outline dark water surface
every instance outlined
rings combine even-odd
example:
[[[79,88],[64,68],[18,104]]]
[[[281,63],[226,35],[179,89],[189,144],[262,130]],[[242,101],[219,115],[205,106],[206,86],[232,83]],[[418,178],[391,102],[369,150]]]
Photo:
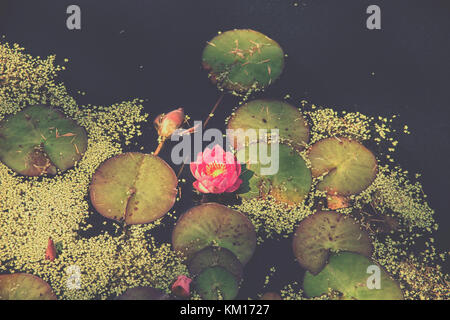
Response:
[[[449,191],[450,187],[449,159],[450,119],[450,2],[445,0],[347,1],[323,0],[292,1],[288,0],[235,0],[219,1],[119,0],[36,1],[10,0],[0,2],[0,35],[6,35],[7,42],[18,42],[33,55],[44,56],[55,53],[60,64],[66,56],[71,60],[61,79],[81,103],[104,105],[138,97],[145,99],[145,109],[153,119],[157,114],[182,106],[192,119],[204,120],[219,94],[200,67],[200,59],[205,42],[221,31],[237,28],[253,28],[278,41],[288,56],[284,72],[279,80],[261,96],[281,99],[289,93],[296,103],[302,99],[338,110],[357,111],[373,116],[399,114],[402,123],[408,124],[412,134],[400,136],[397,163],[412,173],[423,173],[421,180],[440,227],[436,240],[439,249],[448,251],[450,235]],[[262,289],[264,278],[274,264],[277,268],[277,276],[271,280],[274,290],[293,280],[301,280],[303,271],[294,261],[290,240],[267,242],[257,252],[247,267],[246,281],[240,293],[242,299]],[[82,31],[69,31],[66,27],[66,7],[71,4],[80,5],[82,12]],[[371,4],[380,5],[382,12],[382,30],[371,31],[366,28],[366,8]],[[223,120],[239,100],[227,95],[209,126],[224,129]],[[149,153],[156,148],[156,131],[150,126],[139,141]],[[176,205],[179,213],[192,206],[192,192],[188,186],[183,189],[183,200]],[[170,148],[166,147],[160,156],[170,163]],[[160,238],[170,240],[170,232],[163,231]],[[85,91],[87,96],[77,96],[77,90]],[[185,170],[185,177],[190,177],[189,170]]]

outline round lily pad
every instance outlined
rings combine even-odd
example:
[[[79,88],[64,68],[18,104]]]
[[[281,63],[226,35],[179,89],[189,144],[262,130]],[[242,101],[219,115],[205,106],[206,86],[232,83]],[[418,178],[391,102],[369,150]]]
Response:
[[[224,88],[238,93],[242,93],[252,90],[260,90],[265,88],[277,79],[282,72],[284,65],[284,54],[282,49],[278,43],[261,33],[253,30],[246,29],[238,30],[236,29],[221,33],[208,42],[203,52],[202,62],[203,66],[209,73],[210,78],[213,82],[218,84],[219,88]]]
[[[256,235],[254,227],[250,220],[246,216],[239,212],[222,205],[215,203],[207,203],[192,208],[182,215],[177,222],[172,235],[172,243],[175,250],[181,252],[190,261],[196,252],[210,246],[217,246],[225,248],[231,251],[239,260],[242,264],[246,264],[250,259],[254,252],[256,245]]]
[[[169,297],[163,290],[150,287],[134,287],[136,288],[131,288],[126,290],[123,294],[117,297],[116,300],[169,300]]]
[[[0,275],[0,300],[56,300],[56,296],[49,285],[43,280],[31,274],[19,273],[12,274],[6,274]]]
[[[272,145],[261,142],[257,144],[252,144],[239,150],[236,155],[239,162],[246,164],[242,167],[241,179],[244,181],[237,193],[243,198],[263,198],[269,195],[281,202],[289,204],[297,204],[303,201],[310,191],[312,179],[310,170],[307,166],[303,158],[299,155],[297,151],[283,144],[279,144],[278,151],[279,155],[272,158],[272,164],[261,164],[271,158],[271,156],[267,157],[264,161],[260,161],[259,149],[263,147],[273,153]],[[252,152],[252,148],[255,148],[256,152]],[[275,163],[278,162],[278,167]]]
[[[331,256],[329,262],[321,272],[315,276],[308,272],[305,273],[303,285],[305,294],[310,297],[319,296],[326,293],[331,289],[341,293],[343,299],[372,300],[399,300],[403,299],[403,295],[398,283],[390,278],[388,274],[378,265],[366,257],[355,253],[345,252]]]
[[[205,269],[196,277],[195,282],[195,287],[200,296],[205,300],[230,300],[234,299],[237,295],[239,290],[239,286],[238,281],[231,273],[224,268],[218,266],[214,267],[210,267]]]
[[[238,258],[229,250],[225,248],[219,247],[211,247],[204,248],[204,249],[196,253],[190,261],[188,265],[189,271],[191,275],[195,276],[201,273],[205,269],[209,267],[219,266],[224,268],[231,273],[240,281],[243,276],[243,267]]]
[[[359,193],[365,189],[372,183],[376,176],[377,172],[377,161],[373,153],[357,141],[341,137],[334,137],[321,140],[313,145],[309,150],[308,157],[311,163],[311,170],[314,177],[323,176],[323,180],[319,182],[317,186],[319,190],[326,191],[330,194],[350,195]]]
[[[64,116],[64,114],[54,108],[41,105],[36,105],[25,108],[19,112],[9,117],[0,123],[0,161],[15,171],[23,175],[30,176],[38,176],[44,174],[56,174],[58,169],[64,171],[74,166],[76,162],[80,160],[87,148],[87,136],[85,130],[74,121]]]
[[[303,149],[309,140],[309,128],[307,123],[298,109],[291,105],[282,101],[270,100],[253,100],[240,107],[233,115],[228,122],[228,129],[234,129],[237,137],[249,137],[247,141],[240,141],[240,139],[235,139],[234,144],[235,148],[239,149],[243,146],[256,141],[266,141],[266,135],[263,136],[258,130],[265,129],[269,135],[271,129],[279,129],[279,137],[282,142],[286,141],[292,146],[299,150]],[[247,131],[249,129],[254,129],[255,131]],[[240,134],[239,128],[244,134]],[[250,136],[254,132],[255,137]],[[247,136],[244,132],[248,132]]]
[[[147,154],[131,152],[118,155],[106,161],[98,168],[93,176],[90,188],[90,195],[91,201],[96,210],[105,217],[119,221],[123,221],[127,224],[139,224],[148,223],[162,217],[171,209],[175,202],[177,191],[177,178],[171,167],[164,161],[158,157]]]
[[[370,257],[372,253],[372,244],[369,236],[354,219],[339,213],[331,211],[321,211],[309,216],[302,221],[295,232],[293,242],[293,251],[300,265],[315,275],[320,272],[326,264],[329,256],[330,252],[349,251],[361,254],[365,256]]]

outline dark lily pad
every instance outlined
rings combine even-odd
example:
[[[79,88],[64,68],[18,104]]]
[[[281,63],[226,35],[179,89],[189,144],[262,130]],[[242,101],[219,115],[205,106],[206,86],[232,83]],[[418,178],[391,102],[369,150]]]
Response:
[[[256,31],[247,29],[237,30],[235,29],[218,35],[208,42],[204,50],[202,59],[203,67],[207,70],[212,81],[220,87],[240,93],[246,92],[250,90],[260,90],[265,88],[277,79],[280,75],[284,66],[284,53],[278,43],[263,34]]]
[[[288,142],[292,146],[299,150],[303,149],[309,140],[309,128],[307,123],[298,109],[291,105],[282,101],[270,100],[254,100],[244,105],[237,110],[228,122],[228,129],[238,130],[242,129],[244,133],[249,129],[266,129],[270,135],[270,129],[279,129],[279,140]],[[237,150],[249,143],[260,141],[266,141],[266,136],[258,136],[255,138],[249,137],[248,142],[235,139],[233,144]],[[246,135],[238,135],[243,137]]]
[[[255,147],[256,143],[249,146],[241,149],[236,154],[237,158],[240,162],[245,163],[245,168],[242,172],[241,177],[243,180],[242,188],[238,189],[238,194],[243,198],[263,198],[269,195],[281,202],[289,204],[297,204],[303,201],[310,191],[312,179],[310,170],[303,159],[293,148],[279,143],[279,157],[274,158],[279,161],[278,169],[277,173],[267,174],[267,168],[271,165],[261,164],[258,151],[256,161],[250,161],[251,148]],[[271,145],[262,142],[256,145],[259,148],[264,147],[271,150]],[[263,175],[263,169],[266,171]]]
[[[368,258],[358,254],[347,252],[331,255],[329,262],[325,267],[318,275],[314,276],[310,272],[306,272],[304,279],[303,286],[305,294],[310,297],[319,296],[323,294],[328,293],[330,289],[342,293],[342,299],[373,300],[399,300],[403,299],[403,295],[398,283],[390,278],[388,274],[380,267]],[[372,283],[371,278],[373,275],[371,268],[379,268],[380,272],[379,289],[375,288],[370,289],[367,285],[367,282]]]
[[[93,205],[97,211],[105,217],[119,221],[123,221],[127,224],[139,224],[148,223],[164,216],[173,206],[176,198],[177,190],[177,178],[171,167],[164,161],[158,157],[152,155],[139,153],[125,153],[105,161],[96,171],[93,177],[90,188],[90,197]]]
[[[238,281],[231,273],[224,268],[218,266],[214,267],[210,267],[205,269],[196,277],[195,282],[195,287],[200,296],[205,300],[230,300],[234,299],[237,295],[239,290],[239,286]]]
[[[341,137],[334,137],[321,140],[313,145],[310,149],[308,155],[311,165],[311,170],[314,177],[324,176],[322,181],[317,186],[319,190],[326,191],[330,194],[349,195],[356,194],[364,190],[372,183],[376,176],[377,172],[377,161],[373,153],[357,141]]]
[[[208,247],[196,253],[190,261],[188,265],[189,271],[191,275],[195,276],[201,273],[205,268],[219,266],[224,268],[231,273],[240,281],[243,275],[243,267],[239,260],[230,250],[220,247]]]
[[[56,296],[49,285],[40,278],[30,274],[20,273],[16,273],[12,274],[6,274],[0,275],[0,300],[56,300]]]
[[[9,117],[0,123],[0,160],[13,170],[23,175],[30,176],[38,176],[44,174],[56,174],[58,169],[64,171],[74,166],[76,162],[80,160],[87,148],[87,136],[85,130],[74,121],[66,117],[59,111],[53,108],[42,105],[29,106],[16,114]]]
[[[250,220],[246,216],[239,212],[222,205],[215,203],[207,203],[192,208],[182,215],[177,222],[172,235],[172,243],[175,250],[181,252],[189,261],[199,251],[210,246],[217,246],[225,248],[231,251],[239,260],[242,264],[246,264],[253,255],[256,245],[256,235],[254,227]]]
[[[150,287],[134,287],[136,288],[131,288],[126,290],[123,294],[117,297],[116,300],[169,300],[170,297],[163,290]]]
[[[372,253],[372,244],[369,236],[353,218],[331,211],[321,211],[307,217],[300,223],[294,235],[293,244],[293,250],[299,264],[312,273],[315,274],[319,273],[325,266],[331,252],[349,251],[361,254],[365,256],[370,257]]]

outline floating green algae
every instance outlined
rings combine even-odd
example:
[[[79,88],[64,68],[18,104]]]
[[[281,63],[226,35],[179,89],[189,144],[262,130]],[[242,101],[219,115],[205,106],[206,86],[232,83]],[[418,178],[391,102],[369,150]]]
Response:
[[[19,176],[4,164],[0,162],[0,228],[2,232],[0,239],[0,272],[26,272],[39,277],[48,282],[59,299],[105,299],[121,294],[130,287],[149,286],[169,291],[169,286],[176,276],[187,272],[185,266],[168,244],[158,244],[148,232],[162,222],[158,220],[150,224],[129,226],[123,234],[120,225],[112,225],[116,229],[115,236],[105,230],[97,230],[92,237],[87,238],[79,235],[94,230],[89,221],[91,216],[98,214],[89,207],[88,194],[91,178],[97,168],[106,160],[123,152],[124,146],[132,144],[132,139],[141,135],[140,125],[148,118],[143,112],[142,101],[137,99],[108,106],[80,106],[73,97],[69,95],[64,85],[57,82],[56,75],[66,67],[55,66],[55,56],[42,59],[29,56],[20,46],[0,43],[0,74],[4,82],[0,88],[0,121],[23,110],[27,106],[39,104],[50,105],[61,110],[66,116],[73,119],[87,131],[88,143],[84,156],[74,168],[54,177],[26,178]],[[45,251],[49,237],[62,244],[63,250],[53,262],[45,259]],[[79,275],[81,289],[71,289],[68,283]]]
[[[399,134],[409,134],[403,125],[398,125],[398,116],[384,117],[370,117],[358,112],[339,112],[329,108],[312,105],[302,100],[300,110],[309,124],[310,130],[310,142],[307,148],[317,142],[329,138],[344,137],[370,145],[372,150],[384,150],[376,154],[379,161],[375,177],[368,187],[361,192],[348,197],[348,206],[337,210],[344,215],[357,220],[361,225],[363,231],[368,233],[373,241],[374,248],[371,258],[385,269],[387,273],[399,283],[405,299],[445,299],[450,296],[449,275],[442,272],[441,265],[448,253],[438,253],[434,245],[432,234],[438,227],[434,219],[434,212],[427,203],[427,198],[418,179],[419,173],[414,176],[397,165],[393,165]],[[317,189],[323,177],[314,177],[312,189],[301,206],[282,206],[271,198],[243,200],[241,204],[233,205],[234,208],[248,215],[254,224],[258,234],[258,244],[268,238],[281,239],[291,237],[294,233],[294,226],[316,212],[327,208],[327,193]],[[281,293],[283,299],[311,299],[306,297],[300,285],[289,284]],[[338,299],[343,294],[332,289],[312,299]],[[311,166],[306,150],[301,152],[307,160],[308,166]],[[422,248],[417,244],[426,241],[426,249]]]
[[[64,85],[56,82],[55,77],[64,67],[54,66],[54,56],[45,59],[29,57],[18,45],[0,44],[0,121],[18,113],[28,106],[42,104],[54,106],[85,129],[89,138],[86,153],[75,167],[55,177],[27,178],[18,175],[0,162],[0,226],[2,233],[0,240],[0,272],[26,272],[40,277],[50,284],[59,299],[103,299],[115,297],[133,288],[149,287],[166,292],[176,276],[188,273],[183,262],[169,244],[157,244],[151,233],[154,227],[163,224],[160,219],[146,225],[130,225],[123,230],[120,224],[103,222],[116,229],[114,233],[100,227],[90,239],[80,235],[94,230],[89,218],[98,214],[89,207],[88,195],[91,178],[102,162],[124,152],[124,147],[132,143],[132,139],[141,134],[140,125],[148,118],[143,112],[142,101],[135,100],[106,107],[81,106],[68,94]],[[439,254],[434,246],[432,232],[437,229],[432,210],[428,205],[420,183],[412,178],[411,174],[393,165],[397,141],[394,134],[399,134],[390,126],[398,118],[370,117],[357,112],[348,113],[310,105],[303,100],[298,111],[307,122],[310,130],[310,142],[301,153],[307,168],[311,167],[306,150],[314,144],[324,139],[344,137],[366,145],[375,152],[379,163],[375,178],[366,189],[348,197],[349,206],[336,211],[357,220],[373,240],[374,248],[371,260],[380,266],[398,283],[405,299],[446,299],[450,296],[448,275],[443,273],[440,265],[447,254]],[[246,215],[258,232],[258,243],[269,237],[292,237],[296,225],[307,217],[326,208],[327,194],[318,187],[323,179],[318,176],[312,179],[311,189],[300,202],[289,206],[270,195],[263,198],[245,199],[234,208]],[[235,296],[239,287],[233,273],[219,265],[202,269],[208,271],[199,282],[202,296],[215,299]],[[293,283],[285,286],[280,292],[282,299],[307,299],[299,284]],[[48,237],[61,244],[62,250],[53,262],[44,259]],[[329,288],[312,299],[334,299],[343,297],[341,292]],[[220,242],[207,227],[202,227],[206,232],[207,245],[218,246]],[[68,285],[75,276],[80,276],[81,289],[71,289]],[[226,243],[228,249],[242,260],[245,255]],[[419,249],[415,244],[420,241],[426,241],[426,249]],[[202,298],[194,291],[192,299]],[[254,82],[251,89],[262,88]],[[408,132],[407,126],[398,131]],[[208,290],[212,283],[215,290]]]
[[[244,93],[250,90],[261,90],[268,86],[280,76],[284,66],[284,53],[280,46],[273,40],[261,33],[250,29],[233,29],[219,34],[208,42],[203,52],[202,61],[203,66],[209,73],[210,79],[222,89],[230,90],[236,93]]]

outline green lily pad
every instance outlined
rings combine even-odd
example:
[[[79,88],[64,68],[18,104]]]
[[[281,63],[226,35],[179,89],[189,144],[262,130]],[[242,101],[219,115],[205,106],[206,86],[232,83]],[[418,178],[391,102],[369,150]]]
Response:
[[[231,90],[237,93],[243,93],[252,90],[262,90],[276,80],[282,72],[284,65],[284,54],[282,49],[278,43],[261,33],[253,30],[245,29],[239,30],[235,29],[222,33],[218,35],[208,42],[203,52],[202,62],[203,66],[209,73],[210,79],[220,87]]]
[[[205,268],[219,266],[224,268],[231,273],[240,281],[243,276],[243,267],[239,260],[230,250],[220,247],[207,247],[200,251],[195,254],[188,264],[188,268],[191,275],[195,276],[201,273]]]
[[[340,292],[343,299],[374,300],[399,300],[403,299],[403,295],[398,283],[390,278],[388,274],[380,267],[368,258],[358,254],[347,252],[343,252],[331,256],[329,262],[321,272],[315,276],[307,271],[304,278],[303,286],[305,294],[310,297],[319,296],[323,294],[328,293],[330,289]],[[374,268],[379,270],[379,289],[375,288],[370,289],[366,283],[373,283],[373,277],[377,275],[373,273]]]
[[[172,243],[175,250],[181,252],[189,261],[199,251],[210,246],[217,246],[225,248],[231,251],[239,260],[244,265],[249,261],[253,254],[256,246],[256,235],[254,227],[250,220],[244,215],[237,211],[216,203],[207,203],[192,208],[182,215],[177,222],[172,235]]]
[[[218,266],[214,267],[210,267],[205,269],[196,277],[195,282],[195,287],[200,296],[205,300],[230,300],[234,299],[237,295],[239,290],[239,286],[238,281],[231,273],[224,268]]]
[[[339,137],[334,137],[321,140],[313,145],[309,150],[308,157],[311,163],[311,170],[314,177],[324,176],[322,181],[318,182],[318,190],[326,191],[330,194],[349,195],[356,194],[364,190],[372,183],[376,176],[377,172],[377,161],[373,153],[357,141],[346,138]]]
[[[87,148],[87,136],[85,130],[74,121],[66,117],[59,111],[53,108],[42,105],[36,105],[28,107],[9,117],[0,123],[0,161],[15,171],[23,175],[30,176],[38,176],[44,174],[56,174],[58,169],[64,171],[74,166],[76,162],[80,160]]]
[[[253,100],[239,108],[233,115],[228,122],[228,129],[238,130],[242,129],[244,133],[249,129],[266,129],[269,134],[271,129],[279,129],[279,137],[282,142],[286,141],[292,146],[299,150],[303,149],[309,141],[309,128],[307,123],[298,109],[291,105],[282,101],[270,100]],[[256,139],[249,137],[249,141],[240,141],[236,139],[234,145],[237,150],[251,142],[262,141],[266,141],[266,136],[257,136]],[[244,135],[236,135],[243,137]]]
[[[310,190],[312,181],[310,169],[307,166],[303,158],[292,148],[283,144],[279,144],[279,157],[273,157],[279,161],[277,173],[267,174],[269,165],[261,164],[259,155],[259,151],[256,152],[257,156],[256,161],[249,161],[252,148],[257,146],[259,148],[264,147],[271,151],[272,145],[261,142],[241,149],[236,154],[238,161],[246,164],[242,171],[241,178],[243,182],[237,193],[243,198],[263,198],[269,195],[281,202],[289,204],[297,204],[302,202],[308,194]]]
[[[90,188],[90,196],[92,204],[99,213],[105,217],[119,221],[123,221],[127,224],[139,224],[148,223],[164,216],[174,205],[177,193],[177,178],[171,167],[163,160],[156,156],[140,153],[132,152],[118,155],[106,161],[98,168],[93,176]]]
[[[134,287],[136,288],[131,288],[126,290],[123,294],[117,297],[116,300],[169,300],[169,297],[163,290],[150,287]]]
[[[40,278],[30,274],[20,273],[16,273],[12,274],[6,274],[0,275],[0,300],[56,300],[56,296],[49,285]]]
[[[293,250],[299,264],[313,274],[319,273],[325,265],[331,252],[348,251],[358,253],[370,257],[373,249],[369,235],[361,229],[361,226],[352,218],[336,212],[330,211],[321,211],[307,217],[300,223],[294,235],[293,244]]]

